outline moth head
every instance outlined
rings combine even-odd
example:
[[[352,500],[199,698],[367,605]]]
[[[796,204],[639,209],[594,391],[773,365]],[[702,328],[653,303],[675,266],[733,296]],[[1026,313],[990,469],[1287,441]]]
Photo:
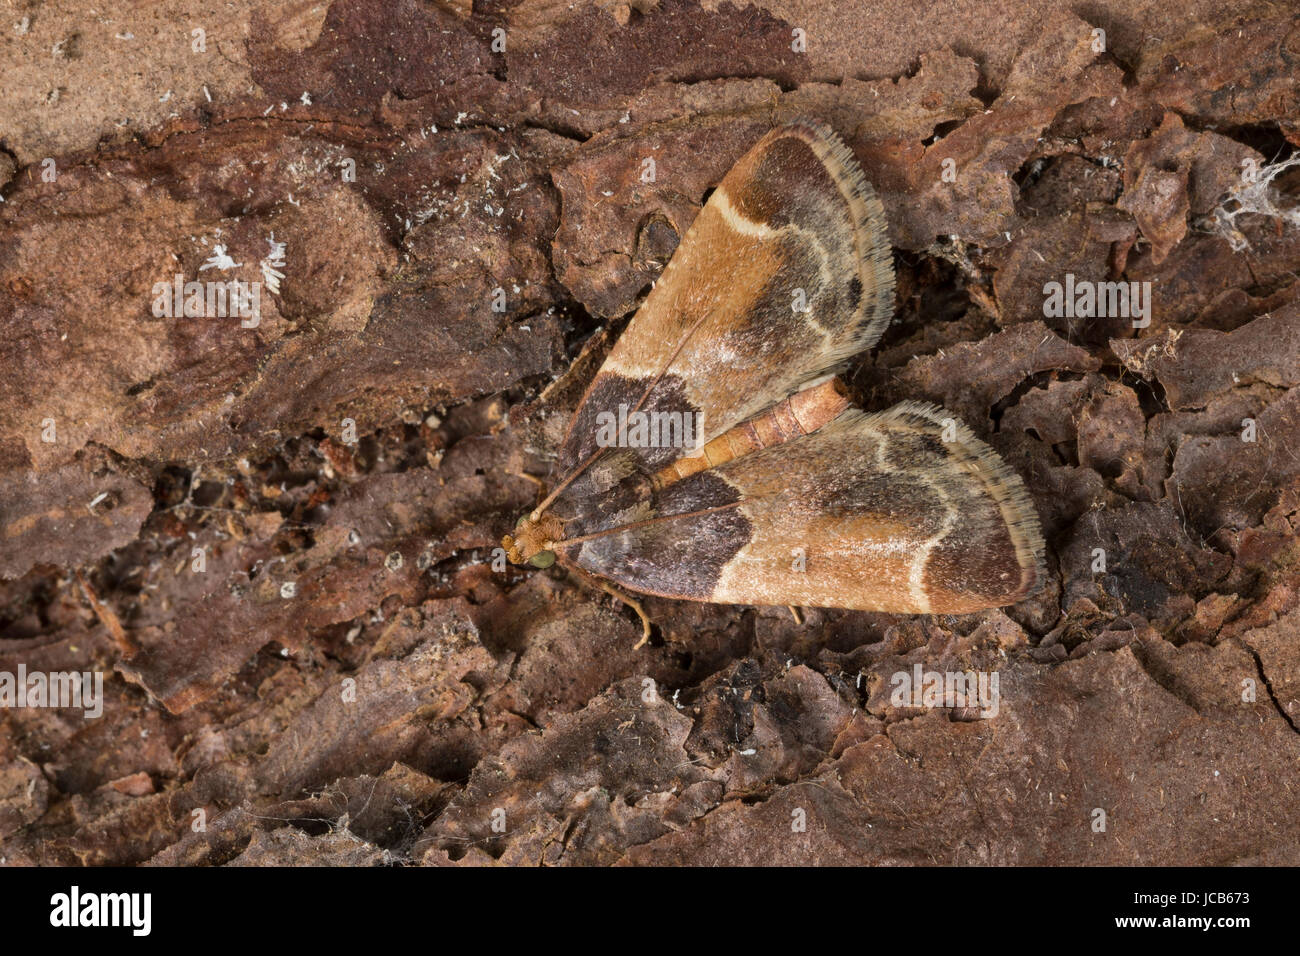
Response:
[[[501,541],[508,560],[516,564],[528,563],[537,568],[548,568],[556,562],[556,555],[552,547],[553,543],[562,537],[562,523],[551,514],[535,515],[523,515],[517,523],[514,534],[506,534]]]

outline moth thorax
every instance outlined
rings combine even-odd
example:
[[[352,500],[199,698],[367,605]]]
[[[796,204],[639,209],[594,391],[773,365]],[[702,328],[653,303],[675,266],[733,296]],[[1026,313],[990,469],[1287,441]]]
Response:
[[[550,546],[563,539],[563,525],[559,518],[549,513],[545,513],[535,520],[528,516],[521,518],[513,535],[507,535],[503,540],[503,545],[506,549],[508,559],[515,563],[526,563],[540,553],[550,550]]]

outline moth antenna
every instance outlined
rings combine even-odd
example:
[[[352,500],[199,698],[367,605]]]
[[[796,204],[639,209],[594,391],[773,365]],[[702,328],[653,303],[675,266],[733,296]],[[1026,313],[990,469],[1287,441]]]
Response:
[[[575,469],[564,479],[538,504],[530,515],[530,519],[535,522],[539,520],[542,514],[575,479],[581,475],[606,449],[601,448]]]
[[[566,549],[577,544],[633,529],[660,522],[696,517],[737,508],[742,505],[743,501],[735,501],[721,505],[693,511],[661,515],[621,525],[617,525],[585,535],[567,538],[558,544]]]
[[[639,411],[686,344],[705,321],[714,314],[714,310],[708,310],[687,331],[665,363],[659,373],[651,381],[632,410]],[[535,522],[550,504],[599,457],[605,452],[606,448],[600,448],[577,467],[567,476],[560,483],[532,513],[531,517]],[[576,422],[576,417],[569,427],[570,433]],[[592,384],[588,386],[588,394],[594,384],[594,379]],[[568,441],[568,432],[564,441]],[[586,401],[585,394],[582,402]]]

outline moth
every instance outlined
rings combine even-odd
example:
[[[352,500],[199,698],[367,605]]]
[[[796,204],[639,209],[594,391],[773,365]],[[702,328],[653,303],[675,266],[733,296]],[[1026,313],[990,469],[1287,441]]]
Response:
[[[769,131],[729,172],[708,198],[665,269],[587,387],[560,446],[546,496],[501,542],[510,561],[546,568],[558,562],[632,605],[650,635],[646,612],[627,592],[676,599],[747,605],[815,606],[901,613],[962,613],[1017,603],[1035,591],[1044,578],[1043,541],[1037,515],[1020,477],[953,415],[933,405],[910,401],[871,415],[853,407],[836,373],[878,340],[894,314],[894,272],[883,207],[847,147],[828,128],[801,121]],[[663,440],[663,423],[700,424],[692,442]],[[669,440],[692,430],[667,428]]]

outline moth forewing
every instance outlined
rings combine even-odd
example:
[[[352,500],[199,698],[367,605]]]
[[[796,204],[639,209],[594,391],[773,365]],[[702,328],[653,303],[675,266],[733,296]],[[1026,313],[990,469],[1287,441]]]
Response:
[[[843,366],[848,359],[876,341],[892,316],[894,277],[883,209],[846,147],[828,129],[799,122],[767,133],[733,168],[711,194],[644,303],[618,339],[577,408],[553,471],[557,484],[583,469],[597,451],[598,419],[623,405],[636,410],[699,414],[707,426],[706,440],[712,440]],[[643,470],[650,474],[681,457],[678,449],[638,449]],[[573,480],[573,495],[593,494],[580,477]]]
[[[560,545],[564,559],[635,591],[668,597],[737,604],[822,606],[902,613],[962,613],[1016,602],[1032,591],[1042,578],[1042,543],[1033,509],[1022,483],[985,444],[960,425],[951,441],[942,440],[954,418],[935,406],[907,403],[873,416],[850,410],[817,432],[734,459],[683,479],[655,494],[649,518]]]

